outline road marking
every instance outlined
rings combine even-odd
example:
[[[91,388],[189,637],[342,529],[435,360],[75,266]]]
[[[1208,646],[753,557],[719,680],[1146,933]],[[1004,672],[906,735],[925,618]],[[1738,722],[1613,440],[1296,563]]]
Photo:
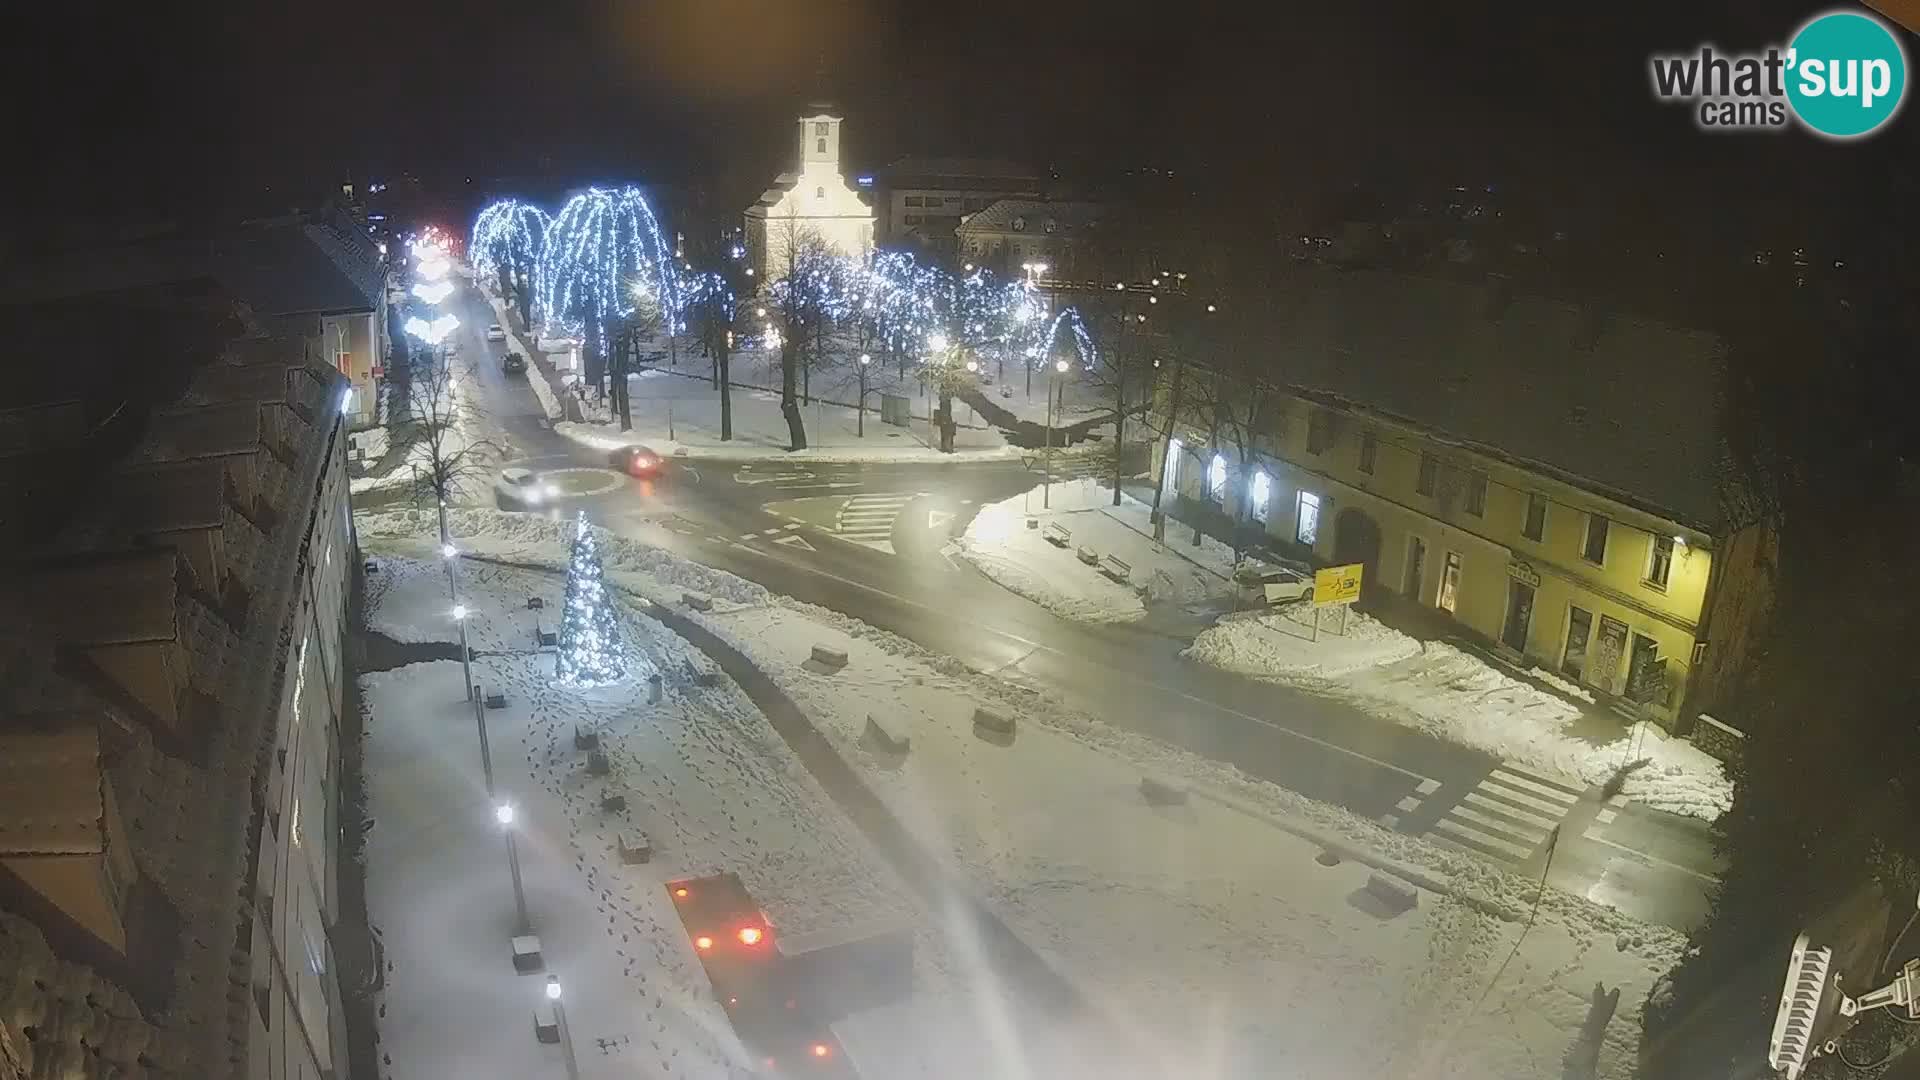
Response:
[[[1424,779],[1418,784],[1416,789],[1421,796],[1431,795],[1434,791],[1438,790],[1441,786],[1439,782],[1431,779]]]
[[[1581,794],[1503,763],[1491,770],[1477,785],[1437,820],[1431,831],[1438,839],[1503,861],[1522,862],[1539,847],[1580,800]]]
[[[1595,818],[1595,824],[1602,826],[1609,825],[1617,816],[1618,812],[1615,808],[1608,807],[1598,811]]]
[[[786,530],[796,530],[802,528],[802,523],[794,522],[781,526],[781,529]]]
[[[1719,884],[1719,878],[1660,858],[1625,846],[1605,838],[1589,836],[1592,841],[1612,848],[1643,864],[1662,867],[1689,875],[1711,884]]]
[[[1396,806],[1397,810],[1403,813],[1411,813],[1417,809],[1421,800],[1411,795],[1402,797]]]
[[[778,544],[796,547],[809,551],[817,550],[802,537],[796,534],[788,534],[777,538],[774,542]]]
[[[942,528],[952,522],[957,515],[951,511],[930,510],[927,513],[927,526],[929,530]]]
[[[770,536],[782,531],[780,527],[775,527],[762,530],[759,535]]]
[[[911,494],[890,493],[871,493],[850,496],[837,513],[833,531],[838,538],[890,555],[895,553],[891,540],[894,520],[916,496]]]

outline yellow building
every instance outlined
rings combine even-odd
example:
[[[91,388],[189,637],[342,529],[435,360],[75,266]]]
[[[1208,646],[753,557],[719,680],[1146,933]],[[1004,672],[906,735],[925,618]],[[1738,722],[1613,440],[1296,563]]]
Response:
[[[1190,511],[1209,505],[1263,529],[1275,545],[1323,564],[1362,563],[1373,601],[1428,608],[1513,660],[1579,682],[1622,709],[1685,730],[1710,696],[1694,677],[1706,655],[1716,550],[1731,531],[1721,521],[1716,410],[1720,349],[1714,338],[1541,298],[1501,296],[1491,308],[1486,285],[1371,271],[1306,272],[1298,284],[1298,314],[1276,337],[1271,377],[1257,390],[1207,393],[1213,371],[1188,363],[1186,402],[1234,401],[1226,418],[1189,404],[1156,466]],[[1171,374],[1162,377],[1159,406],[1168,407]],[[1244,462],[1233,446],[1258,446]],[[1223,432],[1236,421],[1253,432]]]

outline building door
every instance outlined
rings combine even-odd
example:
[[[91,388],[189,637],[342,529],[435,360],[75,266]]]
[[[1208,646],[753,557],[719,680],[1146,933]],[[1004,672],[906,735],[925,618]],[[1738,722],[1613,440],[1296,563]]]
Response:
[[[1386,586],[1384,580],[1378,577],[1381,546],[1381,534],[1378,524],[1363,512],[1351,507],[1338,510],[1334,523],[1333,562],[1340,565],[1358,563],[1364,565],[1362,589],[1368,592]]]
[[[1610,694],[1617,692],[1615,680],[1626,646],[1628,630],[1625,624],[1610,617],[1602,616],[1600,622],[1599,631],[1587,677],[1588,683]]]
[[[1535,596],[1535,587],[1516,580],[1510,580],[1507,610],[1501,637],[1501,643],[1516,652],[1524,653],[1528,637]]]
[[[1409,537],[1408,552],[1403,582],[1405,594],[1416,601],[1420,601],[1423,593],[1424,564],[1426,552],[1426,545],[1421,537]]]
[[[1636,633],[1632,635],[1628,669],[1627,697],[1641,705],[1664,705],[1666,693],[1665,666],[1660,657],[1658,643],[1649,637]]]
[[[1570,605],[1568,630],[1562,664],[1562,672],[1576,681],[1582,678],[1585,670],[1587,648],[1592,629],[1592,613],[1577,606]]]
[[[1446,553],[1443,565],[1443,574],[1437,599],[1437,606],[1450,614],[1455,613],[1462,566],[1462,558],[1460,553],[1450,551]]]

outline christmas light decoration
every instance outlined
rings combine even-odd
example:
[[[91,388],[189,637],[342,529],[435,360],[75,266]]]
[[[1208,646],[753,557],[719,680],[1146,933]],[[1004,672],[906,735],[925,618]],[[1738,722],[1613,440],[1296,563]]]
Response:
[[[497,277],[503,269],[517,276],[531,277],[543,249],[551,218],[539,207],[510,198],[491,204],[478,215],[472,228],[469,248],[476,274],[485,277]]]
[[[409,317],[403,328],[406,333],[431,345],[437,345],[449,334],[458,328],[461,324],[457,317],[451,314],[447,314],[430,321],[418,316]]]
[[[437,305],[453,292],[455,286],[447,281],[441,281],[416,283],[411,290],[411,294],[430,305]]]
[[[684,308],[675,260],[648,203],[638,189],[630,186],[615,190],[592,188],[574,196],[548,226],[535,271],[536,308],[541,319],[556,330],[580,336],[605,352],[612,331],[636,312],[636,288],[656,298],[665,328],[674,333],[684,328]]]
[[[565,598],[558,640],[557,676],[560,683],[577,688],[590,688],[615,683],[626,676],[631,657],[623,637],[611,595],[606,589],[597,542],[583,511],[578,514],[566,583]]]

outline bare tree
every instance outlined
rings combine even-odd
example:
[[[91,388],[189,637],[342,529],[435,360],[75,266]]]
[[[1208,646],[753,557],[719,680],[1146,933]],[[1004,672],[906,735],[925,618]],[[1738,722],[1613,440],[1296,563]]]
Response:
[[[783,220],[768,241],[776,245],[772,262],[780,274],[769,286],[770,307],[777,313],[782,376],[781,409],[790,428],[790,450],[805,449],[808,445],[801,410],[802,379],[810,380],[811,354],[819,351],[819,341],[842,301],[847,263],[818,233],[790,218]]]
[[[441,348],[417,351],[410,362],[412,387],[405,418],[411,440],[415,499],[432,498],[438,505],[442,544],[448,543],[446,508],[453,500],[487,486],[493,463],[504,456],[504,448],[478,436],[484,413],[465,391],[472,380],[472,364],[460,364]]]

